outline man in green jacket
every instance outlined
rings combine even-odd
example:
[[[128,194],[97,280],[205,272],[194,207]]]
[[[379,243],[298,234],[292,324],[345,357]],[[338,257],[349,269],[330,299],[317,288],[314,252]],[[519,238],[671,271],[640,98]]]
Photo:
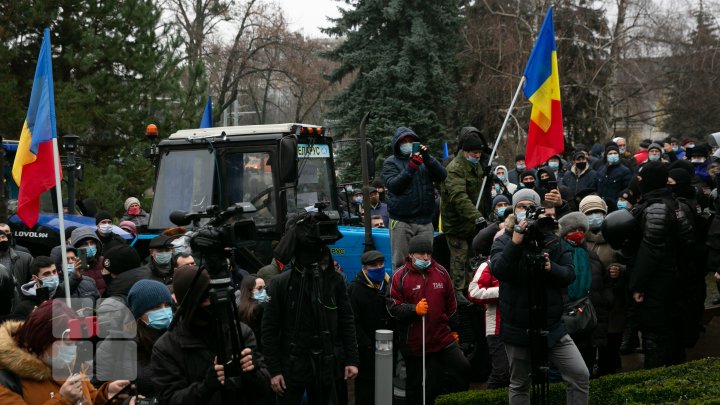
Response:
[[[475,205],[480,191],[483,175],[480,159],[484,146],[478,130],[472,127],[467,127],[462,129],[460,137],[462,144],[462,149],[450,163],[447,167],[448,175],[442,184],[441,193],[441,203],[442,229],[448,242],[451,257],[450,272],[456,290],[463,290],[467,288],[470,277],[469,271],[470,249],[470,243],[476,232],[476,222],[482,215],[481,211]]]

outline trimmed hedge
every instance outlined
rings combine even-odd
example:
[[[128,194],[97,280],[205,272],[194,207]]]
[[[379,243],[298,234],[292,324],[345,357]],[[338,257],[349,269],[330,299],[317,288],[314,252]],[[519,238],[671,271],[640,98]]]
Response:
[[[707,358],[675,366],[608,375],[591,381],[590,390],[590,404],[634,404],[667,403],[710,404],[720,405],[720,358]],[[436,401],[437,405],[508,404],[508,393],[506,389],[468,391],[440,396]],[[550,403],[565,403],[565,383],[550,384]]]

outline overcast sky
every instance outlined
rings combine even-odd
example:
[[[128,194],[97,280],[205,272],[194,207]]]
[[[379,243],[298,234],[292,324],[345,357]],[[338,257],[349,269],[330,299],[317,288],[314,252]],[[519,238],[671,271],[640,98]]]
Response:
[[[339,17],[337,6],[346,3],[333,0],[276,0],[285,11],[285,15],[293,31],[302,31],[306,36],[315,37],[325,37],[320,31],[318,27],[327,27],[331,25],[326,18],[327,16],[334,17]]]

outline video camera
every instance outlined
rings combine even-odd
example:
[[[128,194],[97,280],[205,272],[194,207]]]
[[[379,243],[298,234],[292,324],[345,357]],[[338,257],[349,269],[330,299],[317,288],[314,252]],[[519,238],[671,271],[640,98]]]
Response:
[[[526,233],[533,235],[538,235],[548,232],[552,232],[557,227],[556,221],[551,217],[545,216],[545,207],[534,205],[526,206],[526,217],[525,219],[528,225]]]

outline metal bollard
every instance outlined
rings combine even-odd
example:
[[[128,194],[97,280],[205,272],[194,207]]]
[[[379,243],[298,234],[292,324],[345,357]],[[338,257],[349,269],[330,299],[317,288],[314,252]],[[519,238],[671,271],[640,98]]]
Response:
[[[393,393],[393,331],[381,329],[376,331],[375,356],[375,405],[392,405]]]

